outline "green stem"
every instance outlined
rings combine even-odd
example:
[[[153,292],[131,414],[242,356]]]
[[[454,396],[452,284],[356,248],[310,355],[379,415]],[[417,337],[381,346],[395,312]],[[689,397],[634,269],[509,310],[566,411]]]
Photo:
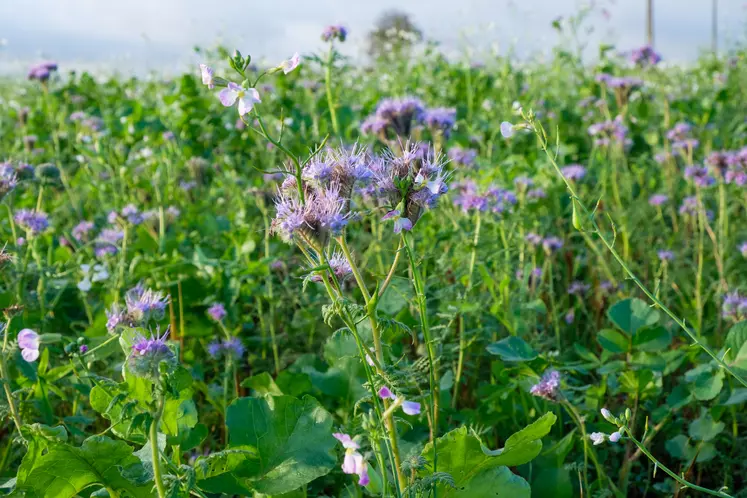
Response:
[[[161,472],[160,461],[160,455],[158,443],[158,427],[164,407],[164,399],[159,387],[156,387],[156,401],[157,405],[150,428],[150,437],[154,478],[159,498],[166,498],[166,492]]]
[[[21,427],[23,424],[19,416],[12,394],[10,387],[10,378],[7,371],[6,359],[6,355],[8,340],[12,318],[8,318],[7,324],[3,330],[4,334],[2,352],[0,352],[0,374],[2,377],[3,387],[9,407],[13,421],[19,434],[22,438]]]
[[[337,118],[336,109],[332,92],[332,84],[331,80],[332,76],[332,67],[334,60],[334,46],[332,42],[330,44],[327,61],[325,67],[325,87],[328,107],[330,112],[330,116],[334,133],[338,138],[340,134],[339,125]]]
[[[461,312],[458,317],[459,329],[459,349],[457,366],[455,378],[454,389],[452,400],[452,408],[456,408],[461,378],[463,370],[463,366],[466,347],[465,327],[463,314]],[[475,215],[475,229],[472,244],[472,248],[466,285],[462,300],[466,300],[472,288],[472,280],[480,235],[481,221],[480,211],[477,211]]]
[[[656,467],[661,469],[681,485],[686,488],[690,488],[709,495],[725,498],[732,498],[732,496],[720,491],[716,491],[693,484],[681,477],[658,461],[632,434],[629,428],[625,427],[620,428],[627,433],[630,440],[638,447],[639,451],[649,458],[654,463]]]

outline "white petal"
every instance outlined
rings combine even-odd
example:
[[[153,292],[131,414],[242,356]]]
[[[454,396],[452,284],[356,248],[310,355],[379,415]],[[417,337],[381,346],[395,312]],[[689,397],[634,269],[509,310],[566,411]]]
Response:
[[[40,354],[38,349],[24,349],[20,352],[24,360],[28,362],[33,362],[37,360]]]

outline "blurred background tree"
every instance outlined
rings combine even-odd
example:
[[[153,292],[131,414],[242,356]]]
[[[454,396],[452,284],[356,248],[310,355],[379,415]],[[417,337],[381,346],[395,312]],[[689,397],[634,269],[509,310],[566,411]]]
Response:
[[[397,10],[388,10],[381,15],[368,35],[368,53],[372,58],[377,59],[384,57],[398,57],[410,51],[411,47],[423,39],[423,33],[414,23],[408,13]]]

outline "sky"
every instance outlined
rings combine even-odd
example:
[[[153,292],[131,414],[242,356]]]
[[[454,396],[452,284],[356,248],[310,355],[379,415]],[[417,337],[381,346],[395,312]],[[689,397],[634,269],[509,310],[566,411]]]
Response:
[[[309,53],[323,46],[318,36],[327,24],[342,23],[350,29],[350,38],[344,49],[353,56],[362,54],[366,34],[381,13],[394,8],[407,12],[428,38],[437,41],[446,53],[455,54],[470,51],[476,60],[492,50],[504,53],[510,50],[523,57],[543,52],[560,41],[550,26],[554,18],[574,15],[590,1],[569,0],[366,0],[0,0],[0,74],[23,74],[31,63],[44,59],[58,60],[63,68],[140,73],[151,71],[175,73],[199,62],[194,46],[212,47],[219,43],[251,53],[256,60],[278,61],[296,52]],[[667,61],[690,62],[711,44],[711,0],[654,0],[655,45]],[[595,0],[594,12],[579,37],[595,49],[600,42],[614,43],[621,51],[642,45],[645,41],[645,0]],[[718,0],[719,44],[727,47],[746,38],[747,0]]]

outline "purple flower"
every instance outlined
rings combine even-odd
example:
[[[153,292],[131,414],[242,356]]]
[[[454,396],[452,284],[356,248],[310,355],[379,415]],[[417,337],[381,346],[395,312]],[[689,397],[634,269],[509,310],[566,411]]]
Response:
[[[690,166],[685,169],[685,178],[690,179],[697,187],[704,188],[712,185],[715,183],[715,179],[709,175],[708,169],[704,167]]]
[[[747,258],[747,241],[745,241],[739,246],[739,250],[743,257]]]
[[[219,322],[223,320],[227,314],[225,307],[222,303],[216,303],[208,308],[207,313],[213,321]]]
[[[144,216],[140,212],[138,208],[133,204],[127,204],[121,211],[121,216],[126,219],[130,223],[134,225],[138,225],[144,221]]]
[[[421,410],[421,405],[417,402],[407,401],[403,399],[401,405],[403,412],[409,415],[416,415],[420,414]],[[383,399],[390,399],[396,403],[398,402],[398,398],[388,387],[384,386],[378,392],[379,397]]]
[[[52,72],[56,71],[58,68],[57,62],[47,61],[35,65],[30,68],[28,74],[28,79],[33,80],[44,81],[48,80]]]
[[[26,362],[33,362],[37,360],[39,356],[40,336],[33,330],[26,328],[19,332],[18,337],[18,344],[21,349],[21,355]]]
[[[519,189],[525,189],[533,185],[534,181],[530,178],[526,176],[519,176],[514,179],[514,185]]]
[[[138,336],[131,349],[131,353],[128,359],[128,365],[134,375],[155,380],[160,376],[161,364],[165,364],[167,371],[173,371],[176,365],[176,358],[173,352],[167,343],[167,337],[169,333],[168,327],[162,336],[152,334],[148,337],[141,335]]]
[[[555,401],[559,393],[560,383],[560,375],[558,371],[554,370],[549,370],[543,374],[539,382],[531,387],[530,392],[532,395],[544,398],[551,401]]]
[[[564,177],[572,181],[576,181],[581,180],[585,176],[586,172],[586,168],[581,165],[577,164],[573,164],[562,168],[561,171]]]
[[[542,244],[545,251],[549,253],[555,252],[563,247],[563,241],[556,237],[548,237],[543,240]]]
[[[542,238],[540,235],[533,232],[528,232],[525,237],[525,241],[530,245],[534,247],[535,247],[542,243]]]
[[[661,194],[655,194],[650,197],[648,202],[652,206],[660,206],[666,203],[669,199],[667,195]]]
[[[224,107],[232,107],[238,99],[238,111],[240,116],[247,114],[253,109],[255,103],[261,102],[259,92],[254,88],[245,89],[237,84],[232,82],[229,82],[226,87],[219,92],[218,97]]]
[[[747,315],[747,297],[741,296],[738,291],[734,291],[726,294],[723,299],[722,310],[722,316],[727,319],[737,322],[743,320]]]
[[[140,323],[147,323],[150,319],[159,320],[163,317],[165,309],[169,301],[169,296],[159,291],[154,291],[139,284],[128,291],[125,296],[125,300],[128,316],[134,321]]]
[[[456,109],[452,108],[434,108],[426,110],[423,116],[423,122],[433,133],[440,132],[444,134],[444,136],[448,136],[456,121]]]
[[[545,192],[542,188],[534,188],[536,189],[531,189],[527,191],[526,196],[529,201],[537,201],[537,200],[546,198],[547,196]]]
[[[94,229],[94,223],[89,221],[80,221],[72,230],[72,235],[77,241],[81,241],[86,238],[90,232]]]
[[[335,252],[328,258],[329,268],[334,274],[338,281],[342,281],[351,275],[352,275],[352,267],[342,252]],[[314,272],[308,277],[310,281],[317,282],[323,282],[322,276],[318,272]]]
[[[696,196],[691,196],[683,199],[683,201],[678,211],[681,215],[689,215],[693,216],[697,214],[698,208],[698,201]]]
[[[452,162],[463,165],[463,166],[470,167],[474,165],[477,156],[477,152],[473,149],[466,149],[458,146],[454,146],[448,150],[448,157]]]
[[[568,294],[573,295],[583,296],[589,291],[590,287],[589,285],[584,283],[580,281],[575,281],[570,284],[567,290]]]
[[[632,63],[642,67],[653,66],[657,64],[661,61],[661,56],[649,45],[645,45],[645,46],[632,50],[630,54],[630,59]]]
[[[367,486],[370,482],[367,470],[367,465],[361,454],[357,451],[360,447],[358,443],[353,440],[349,435],[342,433],[333,433],[333,437],[340,441],[345,449],[345,454],[342,466],[343,473],[351,475],[354,474],[359,476],[358,484],[362,486]]]
[[[33,211],[26,209],[21,209],[16,212],[14,216],[14,221],[32,234],[38,234],[46,230],[49,226],[48,217],[46,213],[39,211]]]
[[[684,122],[679,122],[672,129],[667,132],[667,138],[672,144],[673,151],[677,153],[682,153],[683,151],[690,150],[697,148],[699,144],[698,140],[690,136],[693,127],[688,123]]]
[[[87,345],[84,344],[79,346],[79,354],[83,354],[87,353],[89,349]]]
[[[670,261],[674,259],[674,254],[672,251],[666,250],[660,250],[656,253],[661,262]]]
[[[300,56],[297,51],[291,58],[282,62],[277,68],[282,70],[284,74],[288,74],[298,67],[300,63]]]
[[[409,137],[411,131],[414,124],[418,124],[422,122],[425,115],[425,108],[423,103],[420,99],[413,97],[404,97],[399,99],[385,98],[380,100],[373,115],[368,117],[361,126],[361,132],[365,134],[373,133],[379,135],[393,134],[399,137]]]
[[[347,28],[341,25],[331,25],[326,28],[323,32],[321,37],[323,41],[327,42],[332,41],[336,39],[344,43],[348,35],[348,31]]]
[[[628,145],[632,142],[627,137],[628,129],[624,124],[621,116],[617,116],[615,119],[593,124],[588,129],[588,134],[594,138],[594,142],[596,146],[608,146],[613,143]]]
[[[209,355],[214,359],[218,359],[222,352],[222,343],[218,340],[214,340],[208,344],[207,349]]]
[[[229,356],[235,360],[243,357],[245,351],[245,347],[241,341],[238,337],[231,337],[223,341],[222,347],[224,354]]]
[[[575,319],[575,314],[574,310],[570,310],[565,314],[564,319],[564,321],[569,325],[573,323]]]

